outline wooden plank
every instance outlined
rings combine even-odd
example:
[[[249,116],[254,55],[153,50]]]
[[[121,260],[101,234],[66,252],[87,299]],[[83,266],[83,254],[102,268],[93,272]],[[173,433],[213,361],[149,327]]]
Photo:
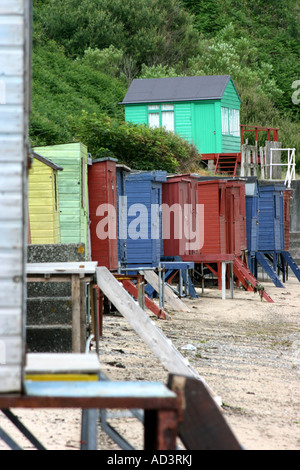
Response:
[[[16,76],[23,77],[23,52],[21,48],[13,50],[7,48],[2,50],[0,56],[0,74],[8,76]],[[2,130],[1,128],[1,132],[3,132]]]
[[[0,278],[0,309],[9,307],[10,308],[20,308],[23,304],[23,292],[22,277],[20,280],[15,282],[3,281],[2,282]],[[19,313],[20,315],[20,310]]]
[[[70,275],[66,274],[67,275],[62,275],[58,273],[56,273],[56,274],[49,278],[48,277],[44,277],[44,275],[39,275],[33,276],[35,275],[29,275],[27,278],[27,282],[39,282],[48,283],[67,282],[71,282],[71,280]],[[93,276],[85,276],[84,278],[86,282],[92,282],[94,278]]]
[[[144,450],[149,451],[154,449],[161,450],[176,450],[176,441],[178,429],[178,413],[172,410],[145,410],[144,439]]]
[[[81,381],[85,382],[94,381],[99,381],[99,375],[95,374],[73,374],[67,373],[69,374],[26,374],[25,378],[26,382],[28,380],[33,380],[39,382],[43,381],[47,382],[52,381],[62,381],[77,382]]]
[[[8,393],[15,392],[21,390],[22,382],[22,371],[19,365],[15,366],[10,365],[8,366],[4,365],[0,365],[0,401],[1,399],[1,393]]]
[[[145,305],[148,309],[152,311],[157,317],[165,319],[170,319],[170,315],[169,315],[148,297],[145,295],[144,297]],[[138,298],[138,294],[137,287],[129,280],[124,280],[120,279],[125,289],[132,295],[137,299]]]
[[[49,383],[43,382],[30,381],[25,384],[26,391],[28,396],[41,397],[67,397],[67,398],[94,397],[124,399],[128,398],[143,399],[171,399],[172,402],[177,398],[175,393],[163,384],[159,382],[148,382],[138,381],[134,382],[126,381],[104,381],[90,382],[86,384],[81,381],[70,384],[66,381]]]
[[[85,351],[87,339],[87,316],[86,318],[87,310],[86,301],[85,280],[81,280],[80,283],[80,352],[82,353]]]
[[[183,414],[181,422],[179,424],[179,435],[187,450],[243,450],[225,419],[222,412],[201,382],[190,377],[180,376],[170,374],[168,382],[168,387],[182,397],[183,404]]]
[[[22,144],[23,144],[22,137],[19,135],[8,135],[2,134],[0,129],[1,152],[0,157],[1,167],[7,165],[8,159],[9,159],[10,164],[15,163],[13,164],[23,161],[24,155]]]
[[[0,15],[12,15],[12,14],[16,15],[20,15],[24,14],[24,1],[26,0],[1,0],[0,9]]]
[[[176,295],[167,283],[165,283],[165,291],[164,293],[165,297],[165,301],[171,306],[173,310],[177,311],[190,312],[190,310]],[[145,280],[154,288],[156,292],[159,292],[159,280],[158,276],[155,272],[151,271],[142,271],[144,272],[140,272],[144,275]]]
[[[80,280],[79,276],[73,274],[72,277],[72,351],[76,353],[81,353],[81,322],[81,291]]]
[[[2,336],[13,336],[17,335],[21,336],[22,330],[22,321],[20,317],[19,310],[17,309],[7,309],[9,308],[1,309],[0,307],[0,331]]]
[[[104,266],[97,269],[97,285],[104,294],[113,304],[117,309],[128,321],[136,332],[170,373],[176,373],[194,377],[205,383],[202,377],[193,368],[189,363],[187,359],[182,356],[170,341],[147,315],[107,269]],[[205,385],[216,400],[217,396]]]
[[[3,195],[3,194],[4,193],[0,194],[0,213],[5,215],[5,217],[2,217],[8,220],[14,220],[19,219],[19,221],[22,217],[23,201],[21,195],[12,193],[9,197],[7,195]]]
[[[96,273],[97,262],[71,262],[67,263],[27,263],[27,274],[33,275],[36,274],[81,274],[92,274]]]
[[[21,335],[19,336],[4,336],[0,335],[0,363],[7,365],[14,365],[22,363],[22,353],[23,355],[22,347],[23,347]]]
[[[0,47],[9,47],[13,46],[14,47],[18,47],[23,46],[24,33],[23,28],[24,30],[24,19],[20,16],[16,16],[13,15],[9,16],[0,16]]]
[[[23,128],[22,105],[1,105],[0,110],[0,127],[2,132],[7,133],[21,133]]]
[[[22,270],[22,261],[20,258],[19,252],[16,250],[11,249],[13,250],[4,250],[0,252],[1,262],[1,267],[0,278],[6,279],[6,280],[11,277],[17,276],[19,275],[21,270]]]
[[[26,374],[73,374],[88,373],[93,374],[100,373],[100,365],[98,357],[96,353],[83,354],[79,353],[28,353],[25,370]]]

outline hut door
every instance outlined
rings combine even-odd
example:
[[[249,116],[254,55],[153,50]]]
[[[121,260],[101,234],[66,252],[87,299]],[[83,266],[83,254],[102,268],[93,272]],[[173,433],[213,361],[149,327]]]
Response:
[[[216,153],[216,127],[215,112],[215,108],[214,104],[206,103],[195,103],[195,127],[194,125],[195,132],[194,143],[201,153]]]
[[[228,232],[228,253],[240,255],[240,239],[241,241],[240,232],[241,228],[240,215],[240,200],[239,195],[234,188],[227,200],[229,204],[227,215]]]
[[[290,220],[290,193],[289,191],[285,191],[284,196],[284,249],[287,250],[289,249],[289,240]]]
[[[226,239],[228,236],[228,234],[226,234],[226,216],[225,212],[226,206],[226,196],[224,188],[220,187],[219,190],[219,206],[220,228],[220,253],[225,253],[226,251]]]
[[[191,222],[188,207],[185,207],[185,205],[191,204],[189,196],[188,185],[186,182],[182,182],[179,187],[179,203],[182,209],[182,222],[183,220],[182,229],[182,235],[179,241],[179,247],[180,245],[179,254],[182,255],[189,254],[186,246],[190,239],[191,230],[190,225]]]
[[[241,248],[241,224],[240,203],[240,199],[239,194],[237,191],[236,193],[233,197],[234,211],[234,222],[233,220],[234,228],[234,253],[238,255],[238,257],[241,253],[240,246]]]
[[[275,246],[275,250],[280,250],[281,248],[281,222],[284,222],[281,220],[280,201],[280,197],[278,193],[274,193],[274,222]]]
[[[112,205],[115,209],[117,207],[116,194],[116,184],[114,178],[113,173],[111,169],[108,169],[107,173],[108,185],[108,204]],[[116,253],[114,251],[115,246],[112,246],[112,242],[109,240],[108,246],[109,250],[109,255],[110,265],[112,266],[117,263],[117,259],[113,259],[116,257]],[[117,223],[116,218],[117,214],[113,215],[112,214],[113,220],[110,221],[113,225],[113,226],[117,227]],[[115,235],[117,239],[117,234],[115,234]]]
[[[252,200],[252,205],[251,230],[251,250],[253,251],[257,251],[258,249],[258,197],[253,197]]]
[[[230,254],[234,253],[234,196],[231,192],[230,195],[227,195],[226,200],[226,213],[227,233],[227,253],[231,253]]]
[[[151,191],[151,204],[154,204],[158,208],[157,212],[156,210],[152,213],[150,208],[151,227],[151,231],[148,236],[155,235],[152,239],[152,264],[157,265],[160,261],[160,259],[163,254],[162,231],[162,216],[161,212],[159,208],[161,204],[161,189],[158,185],[156,186],[154,182]],[[153,217],[153,214],[157,215]]]

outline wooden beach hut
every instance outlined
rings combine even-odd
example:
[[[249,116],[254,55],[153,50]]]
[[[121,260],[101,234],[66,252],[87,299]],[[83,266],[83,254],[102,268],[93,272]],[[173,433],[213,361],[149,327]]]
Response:
[[[163,127],[170,131],[174,132],[194,144],[205,161],[212,160],[216,166],[216,171],[231,175],[236,174],[237,164],[241,158],[240,119],[240,112],[241,100],[233,81],[230,75],[213,76],[176,77],[162,78],[140,79],[133,80],[122,103],[125,109],[125,119],[130,122],[149,125],[151,127]]]
[[[90,223],[91,251],[92,261],[97,261],[99,266],[104,266],[111,270],[117,270],[118,266],[118,249],[117,226],[117,198],[116,159],[108,158],[93,160],[91,165],[88,168],[89,203]]]
[[[117,217],[118,249],[118,260],[121,265],[125,266],[127,263],[127,223],[126,219],[127,215],[126,188],[126,176],[131,172],[130,168],[125,165],[121,164],[116,164],[117,191]]]
[[[246,263],[244,255],[246,248],[246,213],[245,182],[238,180],[232,180],[227,178],[205,177],[198,177],[198,204],[204,204],[204,241],[203,245],[200,249],[200,254],[194,255],[184,255],[183,260],[190,261],[194,261],[196,266],[200,264],[208,268],[218,279],[219,288],[224,287],[224,271],[227,264],[231,271],[230,275],[234,274],[237,282],[242,284],[245,289],[251,291],[259,291],[268,302],[273,301],[261,287]]]
[[[198,189],[198,177],[195,175],[183,174],[185,175],[178,175],[168,176],[166,181],[162,186],[162,205],[163,203],[162,220],[164,237],[163,238],[163,244],[164,248],[163,253],[166,257],[182,256],[190,254],[195,254],[200,252],[200,248],[190,246],[195,239],[196,241],[197,219]]]
[[[88,169],[88,154],[86,146],[81,143],[73,143],[69,144],[65,144],[35,148],[34,151],[50,160],[64,169],[58,175],[58,183],[60,214],[61,238],[61,243],[79,243],[83,245],[88,260],[89,256],[89,241],[88,222],[89,218],[88,199]]]
[[[206,180],[200,178],[198,182],[198,204],[204,204],[204,242],[200,252],[201,254],[214,255],[223,255],[227,253],[226,209],[226,180],[218,179],[212,179]]]
[[[246,231],[246,210],[245,187],[245,181],[232,179],[226,181],[226,253],[232,253],[239,257],[244,257],[247,248]]]
[[[166,171],[150,171],[148,172],[139,171],[131,172],[126,178],[127,216],[127,266],[158,266],[160,261],[163,250],[162,229],[162,218],[160,208],[162,201],[162,183],[166,181]]]
[[[290,254],[288,250],[289,238],[289,190],[282,184],[259,181],[257,184],[250,183],[251,187],[246,182],[247,216],[247,231],[248,263],[251,270],[257,278],[259,264],[277,287],[284,287],[283,283],[285,280],[286,264],[290,267],[300,281],[300,271]],[[281,281],[279,273],[283,274]]]
[[[54,244],[61,243],[60,222],[59,200],[58,189],[58,172],[64,169],[48,159],[35,153],[33,153],[33,161],[29,173],[29,212],[31,244]]]

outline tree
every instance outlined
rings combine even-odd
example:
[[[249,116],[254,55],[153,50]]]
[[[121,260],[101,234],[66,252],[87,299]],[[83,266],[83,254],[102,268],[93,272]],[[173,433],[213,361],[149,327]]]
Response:
[[[198,35],[193,25],[193,17],[182,8],[179,0],[129,0],[125,2],[121,0],[80,0],[54,0],[53,2],[40,6],[36,12],[36,20],[47,37],[53,39],[59,44],[64,46],[66,53],[72,57],[82,56],[87,49],[104,49],[113,46],[119,50],[123,50],[125,55],[133,58],[139,69],[143,63],[148,65],[159,64],[170,64],[180,60],[184,60],[192,55],[197,47]]]

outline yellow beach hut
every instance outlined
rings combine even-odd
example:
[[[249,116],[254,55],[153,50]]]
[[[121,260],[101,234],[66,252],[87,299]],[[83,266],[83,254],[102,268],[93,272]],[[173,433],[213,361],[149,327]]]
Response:
[[[31,239],[31,244],[54,244],[61,243],[60,218],[58,190],[58,172],[64,169],[50,160],[34,152],[33,155],[33,161],[29,173],[29,186],[28,190],[29,196],[29,215]]]

